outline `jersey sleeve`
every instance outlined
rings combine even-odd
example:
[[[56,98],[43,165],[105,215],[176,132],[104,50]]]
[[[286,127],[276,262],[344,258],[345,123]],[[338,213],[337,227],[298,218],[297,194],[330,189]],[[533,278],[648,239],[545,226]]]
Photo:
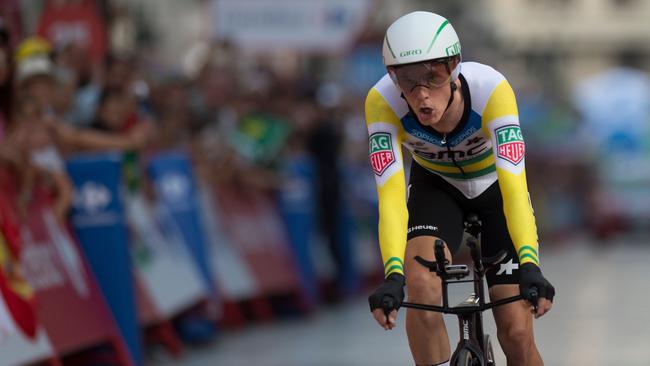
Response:
[[[528,191],[525,170],[525,145],[519,122],[517,107],[514,93],[507,80],[502,79],[492,92],[488,100],[483,113],[483,127],[492,140],[494,157],[499,184],[503,199],[503,208],[509,232],[519,257],[520,264],[533,263],[539,266],[537,230],[533,210]]]
[[[394,273],[404,274],[403,263],[407,237],[408,212],[406,202],[406,192],[401,143],[403,136],[403,131],[399,119],[380,93],[374,87],[367,96],[365,106],[366,122],[369,135],[369,153],[371,165],[375,176],[378,196],[379,216],[379,241],[384,267],[385,276]]]

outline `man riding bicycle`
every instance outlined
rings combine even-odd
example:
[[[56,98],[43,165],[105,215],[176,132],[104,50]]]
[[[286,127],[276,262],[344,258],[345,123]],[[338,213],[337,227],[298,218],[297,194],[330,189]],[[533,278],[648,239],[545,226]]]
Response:
[[[477,213],[482,223],[482,252],[487,258],[505,249],[509,255],[501,265],[486,274],[491,301],[528,293],[531,287],[538,288],[536,319],[551,309],[555,290],[540,271],[535,220],[528,193],[524,165],[524,143],[519,123],[514,92],[504,76],[489,66],[473,62],[461,62],[461,46],[456,32],[445,18],[433,13],[420,11],[408,14],[396,20],[387,30],[383,45],[383,59],[388,72],[368,93],[365,108],[369,139],[370,157],[376,180],[379,199],[379,240],[385,271],[385,282],[368,298],[373,316],[385,330],[395,327],[398,307],[404,297],[403,286],[407,286],[410,302],[441,304],[441,284],[436,275],[414,261],[418,255],[427,260],[434,260],[434,241],[439,238],[446,243],[445,253],[449,262],[461,243],[465,214]],[[534,343],[531,303],[520,301],[493,309],[499,341],[510,365],[523,366],[544,364]],[[413,359],[417,365],[448,365],[450,346],[442,314],[407,309],[406,328]],[[413,156],[408,189],[405,182],[401,145],[405,146]],[[386,304],[395,304],[391,309],[384,309]]]

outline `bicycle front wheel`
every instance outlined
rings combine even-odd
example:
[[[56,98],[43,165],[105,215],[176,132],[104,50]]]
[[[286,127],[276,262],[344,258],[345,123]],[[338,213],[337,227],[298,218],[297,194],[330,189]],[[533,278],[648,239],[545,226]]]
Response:
[[[461,349],[458,354],[458,356],[452,366],[480,366],[479,364],[479,360],[475,357],[474,356],[472,352],[467,349]]]
[[[486,366],[496,366],[495,361],[493,347],[491,343],[491,338],[487,333],[484,337],[484,346],[485,348],[484,352],[486,360]]]

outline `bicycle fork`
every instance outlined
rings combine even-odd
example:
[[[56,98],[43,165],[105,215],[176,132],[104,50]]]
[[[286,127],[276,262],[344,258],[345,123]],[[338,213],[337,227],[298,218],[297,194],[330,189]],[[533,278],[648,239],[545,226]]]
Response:
[[[459,328],[459,337],[460,339],[455,350],[452,355],[450,364],[454,365],[459,353],[461,349],[467,349],[471,350],[475,357],[480,361],[479,365],[485,365],[486,361],[483,356],[484,350],[484,346],[482,322],[482,312],[475,312],[473,313],[458,314]],[[473,293],[469,298],[458,306],[469,307],[478,306],[478,300]]]

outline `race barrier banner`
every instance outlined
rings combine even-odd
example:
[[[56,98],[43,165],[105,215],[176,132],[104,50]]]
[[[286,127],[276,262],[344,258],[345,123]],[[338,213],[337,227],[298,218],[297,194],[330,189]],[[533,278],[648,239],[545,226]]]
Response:
[[[346,186],[350,188],[345,193],[354,245],[354,261],[353,265],[358,281],[363,277],[367,278],[378,276],[383,279],[384,274],[382,261],[378,243],[378,233],[377,229],[378,213],[374,174],[369,166],[365,164],[357,164],[349,163],[344,170]]]
[[[344,295],[350,295],[354,294],[358,291],[360,284],[359,272],[356,263],[357,251],[355,250],[356,246],[356,242],[353,236],[354,228],[353,216],[350,205],[351,192],[343,190],[342,189],[339,204],[336,240],[338,246],[337,250],[340,257],[338,281]],[[355,183],[351,183],[346,185],[351,187]],[[343,172],[342,175],[343,179],[347,178]],[[354,177],[352,182],[357,182]]]
[[[182,235],[176,224],[163,205],[147,202],[141,194],[132,194],[126,202],[127,221],[131,231],[132,236],[131,248],[136,274],[148,296],[158,321],[169,319],[206,298],[208,294],[196,264],[193,260]]]
[[[34,200],[29,209],[30,214],[23,235],[25,248],[24,259],[26,276],[36,291],[39,319],[46,330],[54,347],[59,355],[65,355],[104,343],[112,343],[118,356],[124,360],[129,359],[113,318],[73,240],[66,229],[57,222],[45,196],[41,196]]]
[[[241,257],[245,259],[259,289],[259,294],[265,295],[284,294],[297,291],[301,288],[297,266],[291,250],[282,219],[274,201],[269,194],[251,189],[243,190],[235,186],[220,185],[215,189],[216,206],[221,218],[224,232],[231,240],[235,249]]]
[[[214,280],[221,296],[227,301],[234,302],[252,298],[259,294],[259,289],[247,262],[234,247],[233,241],[224,233],[223,220],[220,216],[220,212],[215,209],[215,197],[211,188],[200,184],[199,193],[199,203],[202,222],[207,238],[210,265],[214,272]]]
[[[56,353],[46,333],[43,328],[39,328],[35,339],[29,339],[19,331],[13,331],[0,336],[0,365],[14,366],[30,364],[41,362],[45,360],[58,360]],[[6,309],[2,309],[4,302],[0,297],[0,322],[5,322]],[[59,361],[51,361],[52,365]]]
[[[75,194],[72,223],[87,259],[115,318],[121,333],[136,364],[143,365],[141,336],[137,318],[136,304],[134,296],[134,284],[121,191],[122,173],[122,160],[119,154],[83,155],[67,161],[67,169],[75,187]]]
[[[296,258],[302,286],[310,301],[311,305],[317,304],[320,299],[317,276],[313,261],[315,260],[313,247],[315,237],[316,221],[313,162],[306,156],[299,156],[284,162],[283,173],[285,183],[279,193],[278,200],[280,211],[284,220],[289,242]]]
[[[23,274],[34,293],[35,308],[39,329],[35,340],[27,340],[20,332],[7,341],[0,340],[0,365],[33,363],[39,360],[49,359],[51,364],[57,364],[57,356],[67,355],[101,344],[110,343],[115,347],[116,358],[122,360],[122,365],[131,365],[130,357],[126,351],[126,347],[118,332],[117,327],[90,271],[76,244],[65,226],[57,220],[53,212],[49,194],[38,184],[31,192],[28,205],[20,210],[17,206],[10,206],[13,212],[25,212],[17,216],[21,217],[20,234],[20,262]],[[2,178],[0,200],[5,204],[10,204],[17,195],[17,188],[12,179]]]
[[[29,288],[28,293],[34,290],[26,283],[24,278],[16,279],[16,275],[24,277],[22,260],[24,256],[24,245],[20,237],[22,229],[19,223],[19,217],[17,208],[12,204],[16,196],[13,182],[4,171],[0,170],[0,365],[19,365],[43,361],[47,359],[56,360],[55,352],[49,339],[43,328],[38,321],[33,299],[25,298],[25,292],[16,287]]]
[[[153,183],[160,208],[166,214],[166,218],[178,228],[178,232],[187,246],[201,273],[205,286],[213,297],[217,299],[217,292],[213,281],[214,275],[209,264],[209,258],[206,247],[206,239],[201,223],[197,189],[195,180],[189,160],[183,152],[168,152],[156,155],[148,164],[148,175]]]

